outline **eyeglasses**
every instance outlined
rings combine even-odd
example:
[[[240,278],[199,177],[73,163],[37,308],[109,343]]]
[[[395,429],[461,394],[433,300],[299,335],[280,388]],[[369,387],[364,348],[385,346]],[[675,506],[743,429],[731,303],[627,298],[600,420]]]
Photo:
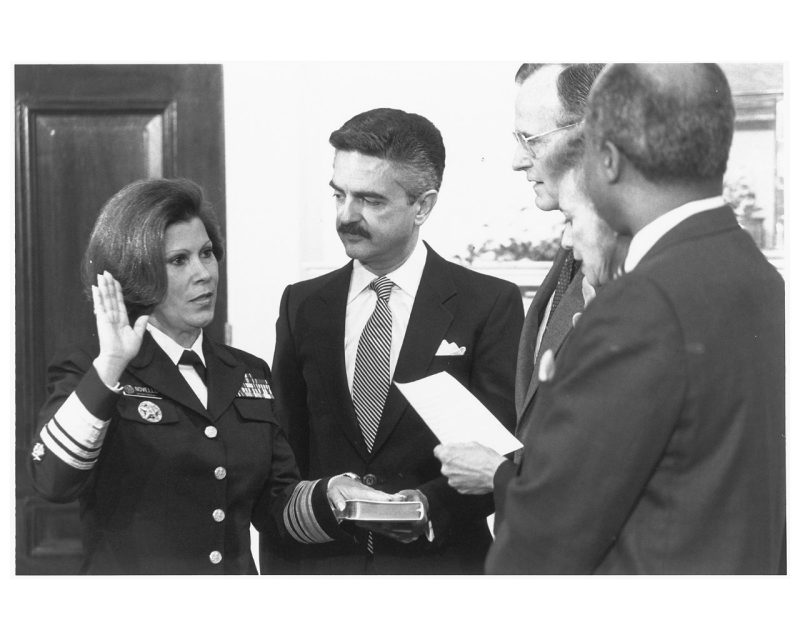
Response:
[[[576,126],[581,123],[576,122],[571,124],[555,128],[542,133],[529,136],[525,136],[521,132],[514,130],[512,134],[519,145],[521,145],[525,152],[534,159],[537,157],[533,148],[534,143],[539,141],[548,136],[559,131],[571,128]]]

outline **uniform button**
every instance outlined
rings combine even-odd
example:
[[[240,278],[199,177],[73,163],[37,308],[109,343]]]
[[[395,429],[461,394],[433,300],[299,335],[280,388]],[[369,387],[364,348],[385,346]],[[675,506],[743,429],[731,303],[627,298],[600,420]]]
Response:
[[[216,479],[221,480],[225,478],[227,474],[225,467],[220,466],[216,468],[215,467],[214,474]]]
[[[216,437],[217,435],[217,428],[213,426],[210,425],[205,428],[204,433],[208,438],[212,439]]]
[[[224,520],[225,516],[225,512],[221,509],[215,509],[212,513],[212,517],[216,522],[220,522]]]
[[[369,473],[369,474],[364,475],[362,480],[365,485],[369,486],[373,486],[375,485],[377,481],[377,477],[373,474]]]
[[[222,555],[219,551],[215,550],[209,554],[209,558],[212,564],[218,564],[220,563],[222,559]]]

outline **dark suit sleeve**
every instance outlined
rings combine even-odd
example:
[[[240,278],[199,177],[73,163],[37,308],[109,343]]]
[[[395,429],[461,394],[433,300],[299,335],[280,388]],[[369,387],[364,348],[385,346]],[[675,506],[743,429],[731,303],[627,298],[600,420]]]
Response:
[[[283,293],[280,305],[280,314],[276,324],[276,345],[273,360],[273,385],[279,421],[287,436],[302,477],[308,477],[309,469],[309,411],[306,399],[307,389],[298,360],[295,347],[295,339],[292,333],[290,310],[290,298],[292,286],[288,286]]]
[[[271,459],[264,463],[269,465],[269,475],[264,485],[261,495],[254,506],[251,518],[253,524],[260,532],[286,540],[292,540],[305,544],[327,542],[333,539],[347,537],[340,529],[327,499],[327,487],[330,477],[325,477],[309,481],[302,480],[293,453],[282,427],[273,423],[271,431]],[[257,359],[265,380],[272,380],[270,369],[263,360]]]
[[[506,491],[510,483],[519,473],[519,466],[512,461],[507,459],[498,468],[495,473],[493,481],[493,492],[495,507],[495,528],[501,523],[505,516]]]
[[[276,534],[286,540],[291,539],[304,544],[326,542],[336,538],[350,539],[340,529],[327,500],[327,487],[330,476],[311,481],[301,481],[293,453],[282,430],[276,426],[272,432],[272,458],[270,462],[270,476],[253,513],[253,524],[257,529],[270,535]]]
[[[514,392],[514,379],[519,338],[524,317],[520,292],[516,286],[509,283],[499,291],[494,304],[475,343],[469,386],[470,390],[506,428],[513,432],[515,421]],[[446,535],[447,530],[456,528],[465,521],[488,516],[494,509],[492,495],[470,496],[460,494],[447,484],[447,479],[442,475],[419,487],[429,500],[431,519],[437,540]]]
[[[79,348],[59,353],[48,367],[47,398],[38,415],[37,431],[34,435],[28,467],[35,488],[46,499],[56,502],[66,502],[76,499],[91,483],[109,420],[113,413],[118,396],[105,386],[92,365],[93,356]]]
[[[509,481],[503,521],[498,524],[497,538],[486,561],[488,573],[569,574],[590,573],[601,563],[657,464],[677,422],[685,391],[686,360],[677,319],[668,301],[653,284],[633,276],[611,284],[588,308],[558,360],[553,380],[542,383],[532,419],[537,428],[529,430],[524,438],[525,454],[519,476]]]

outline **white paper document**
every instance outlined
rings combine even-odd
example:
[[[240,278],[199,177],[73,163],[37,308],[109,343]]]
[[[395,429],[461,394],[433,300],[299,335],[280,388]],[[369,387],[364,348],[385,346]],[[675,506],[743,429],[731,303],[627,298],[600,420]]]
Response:
[[[475,441],[494,450],[503,455],[522,448],[522,443],[513,436],[472,393],[447,372],[441,372],[410,383],[394,383],[436,436],[442,444]]]

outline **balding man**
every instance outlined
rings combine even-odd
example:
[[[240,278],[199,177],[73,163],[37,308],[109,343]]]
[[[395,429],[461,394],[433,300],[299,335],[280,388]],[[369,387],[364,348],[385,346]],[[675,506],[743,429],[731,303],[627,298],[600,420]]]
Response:
[[[784,283],[720,197],[733,130],[734,112],[728,83],[718,65],[625,65],[612,65],[600,75],[590,95],[586,123],[585,186],[601,217],[618,233],[632,236],[623,276],[606,285],[586,310],[560,355],[552,377],[541,386],[528,434],[521,474],[508,485],[504,518],[486,562],[489,573],[720,574],[764,574],[785,572]]]

